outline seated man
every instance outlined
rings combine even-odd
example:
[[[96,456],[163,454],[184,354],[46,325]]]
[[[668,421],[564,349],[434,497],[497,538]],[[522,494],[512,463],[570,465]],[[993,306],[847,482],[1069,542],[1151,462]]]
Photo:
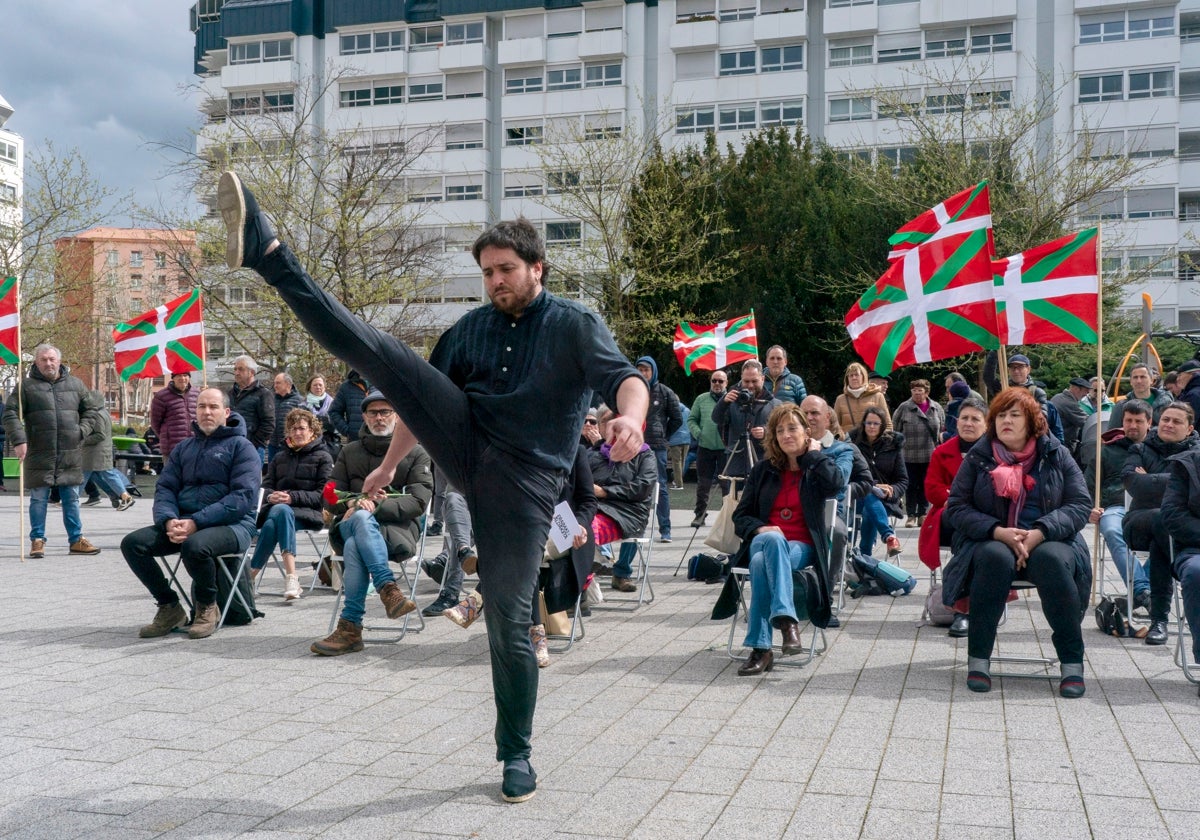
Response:
[[[1180,581],[1185,614],[1191,631],[1193,663],[1200,663],[1200,449],[1193,449],[1170,459],[1168,482],[1161,508],[1161,518],[1167,532],[1174,540],[1173,575]]]
[[[164,636],[187,622],[187,616],[156,558],[178,552],[194,584],[196,614],[187,636],[196,639],[213,635],[220,618],[217,602],[216,564],[218,556],[245,552],[254,533],[255,508],[261,480],[261,458],[246,436],[240,415],[231,415],[227,395],[218,388],[207,388],[198,395],[193,437],[181,441],[171,452],[156,485],[153,509],[154,524],[129,533],[122,541],[121,550],[130,568],[154,597],[159,608],[152,622],[139,630],[140,638]]]
[[[1152,410],[1149,404],[1138,399],[1131,398],[1121,403],[1123,407],[1121,428],[1104,433],[1100,465],[1101,489],[1101,507],[1093,508],[1089,521],[1097,525],[1122,580],[1128,581],[1128,563],[1134,562],[1132,573],[1134,606],[1148,609],[1150,605],[1149,582],[1145,566],[1132,558],[1123,533],[1123,524],[1125,516],[1125,491],[1122,479],[1122,472],[1134,446],[1145,441],[1150,430]],[[1089,487],[1095,487],[1096,467],[1094,456],[1085,467],[1085,478]]]
[[[1168,639],[1167,625],[1172,594],[1170,552],[1166,531],[1161,520],[1160,509],[1167,482],[1171,457],[1194,450],[1200,441],[1193,428],[1194,416],[1191,406],[1184,402],[1177,402],[1164,409],[1157,429],[1150,432],[1145,441],[1132,447],[1122,473],[1124,485],[1132,498],[1123,526],[1125,541],[1134,550],[1149,550],[1150,627],[1145,639],[1147,645],[1164,645]]]
[[[355,497],[332,504],[326,499],[326,510],[336,517],[330,528],[330,546],[344,558],[344,606],[333,633],[309,647],[314,654],[334,656],[363,650],[362,627],[368,583],[373,582],[389,618],[400,618],[417,607],[397,586],[388,559],[401,561],[415,554],[420,536],[420,520],[433,494],[431,459],[419,445],[401,460],[394,473],[388,489],[365,499],[360,495],[365,480],[383,461],[400,421],[389,401],[377,390],[370,391],[361,402],[364,428],[358,439],[343,446],[335,463],[331,482],[339,493],[351,493]]]

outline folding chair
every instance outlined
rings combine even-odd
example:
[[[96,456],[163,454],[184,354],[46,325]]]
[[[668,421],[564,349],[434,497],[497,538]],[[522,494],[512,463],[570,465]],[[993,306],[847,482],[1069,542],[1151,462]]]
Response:
[[[744,594],[745,585],[749,578],[749,569],[745,567],[736,567],[731,570],[737,581],[738,607],[732,616],[726,651],[727,656],[732,660],[741,662],[746,660],[735,654],[734,640],[738,624],[739,615],[744,616],[743,620],[748,619],[748,606]],[[818,655],[825,652],[828,647],[825,630],[810,623],[812,634],[810,644],[806,649],[807,657],[778,657],[773,661],[776,666],[782,665],[800,667],[807,665]],[[829,549],[832,553],[833,529],[836,523],[838,502],[834,497],[825,502],[825,522],[830,538]],[[819,637],[820,647],[816,646]],[[779,644],[772,647],[778,648]]]
[[[432,519],[432,498],[420,520],[420,537],[416,552],[411,556],[398,561],[392,561],[398,568],[397,584],[410,600],[416,603],[416,590],[420,575],[420,563],[424,553],[429,523]],[[416,609],[401,617],[398,632],[395,625],[367,625],[364,620],[363,628],[366,631],[390,633],[394,635],[363,640],[365,641],[383,643],[396,643],[403,639],[409,632],[418,633],[425,629],[426,623],[420,609]],[[337,590],[329,625],[329,632],[332,633],[336,625],[344,593],[344,586]],[[414,572],[410,575],[406,567],[410,561],[414,563]],[[368,587],[368,593],[372,592],[374,587]]]
[[[577,598],[572,614],[571,629],[569,634],[547,634],[547,640],[566,641],[565,646],[550,648],[550,653],[561,654],[568,652],[573,646],[576,641],[584,636],[583,620],[580,612],[585,595],[582,591]],[[599,585],[593,580],[593,585]]]
[[[1125,577],[1119,575],[1111,575],[1112,580],[1119,581],[1123,584],[1123,589],[1110,588],[1109,583],[1110,576],[1107,567],[1108,551],[1106,542],[1101,534],[1097,565],[1098,569],[1098,578],[1097,591],[1100,596],[1125,597],[1126,601],[1126,622],[1131,625],[1148,623],[1148,619],[1144,621],[1140,618],[1135,622],[1133,611],[1133,581],[1135,565],[1138,561],[1137,554],[1129,548],[1130,561],[1127,565]],[[1133,501],[1127,491],[1124,502],[1127,511]],[[1100,528],[1098,523],[1095,527]]]
[[[645,530],[641,536],[624,538],[620,541],[620,545],[632,544],[636,546],[635,565],[634,572],[638,587],[638,595],[637,599],[625,598],[613,598],[606,594],[603,603],[593,605],[592,609],[603,609],[621,611],[633,611],[642,605],[652,603],[655,597],[649,577],[649,567],[654,545],[654,534],[656,519],[654,502],[658,497],[658,481],[654,485],[649,519]]]
[[[836,591],[836,597],[832,605],[832,615],[840,619],[840,614],[845,605],[846,572],[859,537],[858,532],[861,526],[861,517],[856,510],[853,483],[848,479],[845,488],[844,495],[846,507],[846,521],[847,529],[845,545],[840,558],[833,557],[831,548],[830,569],[831,578],[836,572],[836,582],[830,585]],[[832,545],[836,545],[835,539]],[[834,527],[837,523],[835,518]]]
[[[1059,661],[1055,657],[1033,656],[998,656],[993,654],[990,659],[993,668],[991,673],[993,677],[1027,679],[1058,679],[1059,675],[1051,673],[1050,668]],[[995,671],[996,664],[1002,665],[1029,666],[1038,666],[1042,671],[1020,672]],[[1018,591],[1036,589],[1034,582],[1019,580],[1013,580],[1011,588]],[[1007,623],[1008,611],[1008,604],[1006,603],[998,626],[1003,626]],[[998,633],[997,638],[997,646],[1001,640]]]
[[[1176,621],[1176,641],[1174,653],[1174,662],[1182,671],[1186,679],[1193,684],[1200,685],[1200,664],[1189,662],[1189,651],[1185,644],[1185,636],[1190,640],[1191,634],[1186,619],[1182,597],[1182,590],[1179,581],[1173,580],[1173,602]],[[1169,542],[1172,567],[1174,563],[1175,550],[1173,537],[1170,537]]]
[[[332,589],[333,587],[320,584],[319,577],[320,568],[322,564],[329,565],[325,558],[328,551],[328,528],[323,528],[318,531],[307,529],[297,529],[297,538],[302,533],[307,535],[318,561],[314,566],[314,577],[308,589],[310,596],[317,585]],[[256,597],[261,594],[283,597],[283,590],[259,593],[265,574],[265,567],[254,579],[254,593]],[[286,582],[286,573],[281,561],[281,552],[277,549],[271,553],[270,562]],[[299,566],[297,561],[297,569],[299,573]],[[322,543],[325,547],[321,548]]]

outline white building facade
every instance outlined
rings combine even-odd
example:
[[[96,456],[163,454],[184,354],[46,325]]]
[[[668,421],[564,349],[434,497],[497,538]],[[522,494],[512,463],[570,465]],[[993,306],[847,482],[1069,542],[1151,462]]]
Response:
[[[220,123],[226,114],[291,109],[297,88],[328,73],[349,70],[313,115],[321,128],[365,132],[381,144],[417,134],[437,139],[406,189],[447,249],[447,281],[430,299],[446,322],[483,299],[479,275],[465,248],[484,224],[521,213],[541,225],[549,243],[567,248],[588,234],[578,220],[557,217],[538,201],[571,173],[542,171],[535,146],[565,127],[582,138],[666,124],[668,143],[694,143],[710,131],[736,145],[743,133],[772,125],[801,126],[813,139],[899,164],[910,152],[897,119],[870,92],[884,87],[933,114],[1029,101],[1053,91],[1058,108],[1039,130],[1069,144],[1083,127],[1096,133],[1094,149],[1149,159],[1136,186],[1104,196],[1085,223],[1105,222],[1105,267],[1150,267],[1150,280],[1129,295],[1132,307],[1143,290],[1153,296],[1157,321],[1200,330],[1200,0],[1131,3],[1126,0],[664,0],[658,3],[562,0],[409,0],[199,0],[191,15],[208,119]]]
[[[12,106],[0,94],[0,227],[11,228],[19,228],[22,220],[24,146],[22,137],[5,126],[14,113]],[[14,265],[19,259],[19,254],[12,254]]]

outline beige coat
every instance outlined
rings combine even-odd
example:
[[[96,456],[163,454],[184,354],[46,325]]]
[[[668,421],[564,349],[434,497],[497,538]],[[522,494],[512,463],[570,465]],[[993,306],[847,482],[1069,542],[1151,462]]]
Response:
[[[891,415],[882,391],[876,385],[869,385],[860,397],[855,397],[846,390],[836,398],[834,408],[839,424],[847,435],[861,423],[865,411],[868,407],[875,406],[883,412],[885,431],[892,428]]]

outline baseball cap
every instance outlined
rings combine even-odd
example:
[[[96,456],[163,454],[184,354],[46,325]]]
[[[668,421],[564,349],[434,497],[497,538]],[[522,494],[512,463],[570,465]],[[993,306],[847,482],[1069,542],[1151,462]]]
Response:
[[[1186,361],[1177,369],[1177,373],[1193,373],[1200,370],[1200,361],[1193,359]]]
[[[1022,354],[1017,354],[1008,358],[1007,364],[1010,366],[1017,364],[1021,364],[1026,366],[1030,366],[1030,361],[1028,357]]]
[[[1087,379],[1080,377],[1073,377],[1069,383],[1070,385],[1086,389],[1091,389],[1091,384]]]

